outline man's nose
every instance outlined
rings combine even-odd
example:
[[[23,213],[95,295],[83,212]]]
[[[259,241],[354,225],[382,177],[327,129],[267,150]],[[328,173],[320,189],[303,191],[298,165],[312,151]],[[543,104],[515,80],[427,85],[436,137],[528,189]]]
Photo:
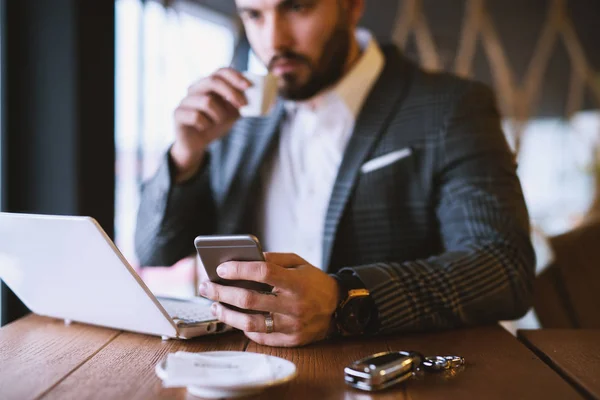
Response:
[[[283,50],[287,50],[291,48],[293,44],[293,38],[289,23],[278,13],[273,13],[267,21],[264,31],[264,39],[268,49],[272,51],[275,54]]]

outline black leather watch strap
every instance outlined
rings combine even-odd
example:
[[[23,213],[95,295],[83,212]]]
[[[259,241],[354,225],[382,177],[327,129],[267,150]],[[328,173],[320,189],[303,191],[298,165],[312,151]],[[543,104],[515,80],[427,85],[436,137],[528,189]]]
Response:
[[[348,295],[348,291],[355,289],[365,289],[366,287],[360,278],[354,274],[348,273],[342,273],[338,274],[334,274],[333,277],[337,280],[339,289],[339,299],[338,306],[345,300]]]
[[[337,281],[339,289],[339,298],[338,309],[335,314],[335,319],[339,318],[340,310],[340,306],[345,303],[351,290],[366,289],[366,287],[359,277],[352,273],[346,272],[332,275]],[[377,332],[378,328],[378,319],[377,312],[374,301],[370,297],[364,301],[364,307],[367,307],[370,314],[369,324],[365,327],[364,334],[372,334]],[[344,321],[336,320],[335,324],[339,326],[344,324]],[[337,334],[340,335],[343,333],[338,331]]]

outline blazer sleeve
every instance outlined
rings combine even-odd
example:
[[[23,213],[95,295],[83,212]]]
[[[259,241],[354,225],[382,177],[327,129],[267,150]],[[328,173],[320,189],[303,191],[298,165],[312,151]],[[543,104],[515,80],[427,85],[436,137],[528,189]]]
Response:
[[[515,159],[508,146],[502,130],[492,91],[481,83],[469,83],[449,112],[439,138],[434,177],[436,213],[445,252],[430,258],[405,262],[372,264],[341,269],[354,272],[371,292],[378,315],[380,333],[442,329],[515,319],[525,314],[530,306],[535,259],[529,233],[529,219],[516,169]]]
[[[196,175],[184,183],[175,185],[172,180],[172,163],[167,152],[155,175],[142,185],[141,199],[138,211],[135,235],[135,248],[141,266],[170,266],[182,259],[194,253],[193,239],[198,235],[214,233],[216,225],[216,207],[213,199],[210,182],[210,154],[208,153],[203,166]]]

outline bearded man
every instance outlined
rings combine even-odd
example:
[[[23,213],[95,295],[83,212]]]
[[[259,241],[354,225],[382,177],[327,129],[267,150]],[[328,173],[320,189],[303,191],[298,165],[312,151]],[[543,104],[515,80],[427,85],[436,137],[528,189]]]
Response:
[[[251,233],[258,237],[267,251],[266,262],[228,262],[218,268],[221,278],[257,281],[273,286],[273,295],[204,281],[199,288],[201,295],[214,300],[213,312],[219,320],[244,331],[249,338],[264,345],[297,346],[337,335],[367,335],[453,328],[517,318],[529,309],[534,271],[534,256],[529,236],[529,220],[516,170],[516,163],[504,137],[493,93],[485,85],[446,74],[422,71],[393,46],[380,46],[368,31],[357,28],[364,8],[364,0],[235,0],[252,50],[278,80],[279,100],[267,118],[241,118],[238,110],[248,102],[243,92],[252,84],[238,71],[227,67],[193,84],[175,112],[176,139],[155,176],[144,185],[136,234],[136,249],[143,265],[170,265],[192,253],[195,235]],[[244,313],[223,304],[263,312]]]

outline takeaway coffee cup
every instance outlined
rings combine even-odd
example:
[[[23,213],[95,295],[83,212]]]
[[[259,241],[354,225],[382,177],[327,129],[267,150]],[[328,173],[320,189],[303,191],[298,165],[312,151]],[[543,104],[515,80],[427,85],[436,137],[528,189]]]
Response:
[[[260,117],[268,114],[275,102],[277,95],[277,78],[272,74],[262,75],[248,72],[244,72],[243,75],[252,82],[252,86],[244,92],[248,101],[247,105],[240,108],[240,115],[244,117]]]

